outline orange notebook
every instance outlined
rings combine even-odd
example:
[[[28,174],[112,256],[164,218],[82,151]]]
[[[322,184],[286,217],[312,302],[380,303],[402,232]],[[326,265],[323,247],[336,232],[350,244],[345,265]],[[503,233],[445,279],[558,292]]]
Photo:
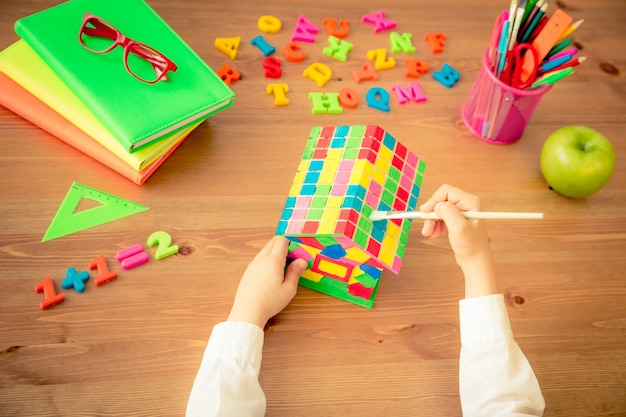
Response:
[[[143,184],[174,151],[183,141],[186,137],[199,123],[193,125],[187,128],[188,132],[165,153],[151,163],[141,171],[135,170],[103,146],[42,102],[0,71],[0,104],[20,116],[99,162],[139,185]]]
[[[180,139],[182,133],[179,131],[155,142],[131,154],[127,152],[103,122],[98,119],[74,93],[30,47],[25,41],[19,40],[0,52],[0,71],[10,78],[46,105],[87,134],[136,170],[140,171],[156,159],[166,153],[171,146]]]

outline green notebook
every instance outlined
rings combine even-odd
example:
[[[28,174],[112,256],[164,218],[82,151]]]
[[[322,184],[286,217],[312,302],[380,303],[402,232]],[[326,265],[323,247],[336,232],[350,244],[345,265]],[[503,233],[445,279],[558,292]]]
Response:
[[[219,77],[170,27],[144,0],[72,0],[18,20],[15,24],[15,30],[43,59],[112,133],[125,149],[132,152],[195,121],[209,116],[233,104],[234,93]],[[156,49],[176,64],[178,70],[167,72],[167,80],[149,84],[139,81],[127,71],[124,62],[124,48],[119,45],[109,52],[100,55],[92,52],[79,43],[79,33],[85,13],[89,13],[106,21],[127,37]]]

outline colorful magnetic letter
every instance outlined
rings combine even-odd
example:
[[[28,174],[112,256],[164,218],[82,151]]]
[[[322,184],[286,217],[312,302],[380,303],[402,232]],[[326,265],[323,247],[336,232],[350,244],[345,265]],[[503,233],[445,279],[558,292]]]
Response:
[[[444,63],[441,70],[433,73],[433,77],[443,85],[448,88],[453,87],[460,78],[460,75],[458,71],[446,63]]]
[[[304,60],[306,56],[306,51],[302,50],[298,42],[293,41],[287,43],[283,51],[284,55],[286,59],[292,62],[300,62]]]
[[[412,82],[408,84],[408,88],[406,88],[400,84],[396,84],[391,87],[391,89],[396,95],[397,100],[400,105],[404,104],[410,101],[417,102],[423,102],[427,100],[427,98],[422,91],[420,82]]]
[[[111,221],[120,219],[149,209],[148,207],[104,192],[78,183],[74,182],[69,190],[41,242],[43,242],[103,224]],[[101,203],[101,205],[77,212],[75,212],[83,198],[86,198]]]
[[[282,70],[280,62],[280,58],[270,57],[266,57],[263,62],[263,66],[265,70],[265,77],[272,78],[280,78],[282,74]]]
[[[384,89],[380,87],[373,87],[368,90],[366,95],[366,99],[368,106],[385,112],[391,111],[390,110],[389,102],[390,98],[389,93]]]
[[[428,45],[432,53],[442,53],[445,43],[446,37],[446,33],[427,33],[424,38]]]
[[[323,54],[332,57],[337,60],[341,62],[346,62],[347,58],[347,54],[352,50],[353,44],[346,41],[338,38],[331,35],[328,39],[330,46],[323,49]]]
[[[307,19],[302,13],[298,19],[296,25],[292,34],[291,41],[298,41],[311,43],[315,42],[315,36],[319,31],[318,27]]]
[[[216,38],[214,44],[215,48],[224,53],[232,60],[234,60],[236,56],[240,42],[241,37],[236,37],[232,38]]]
[[[65,296],[63,293],[57,294],[54,289],[54,285],[50,275],[45,278],[35,286],[35,291],[38,293],[43,292],[44,298],[40,303],[40,308],[44,310],[65,300]]]
[[[125,259],[142,251],[143,251],[143,246],[141,243],[137,243],[119,251],[116,254],[116,260],[120,262]]]
[[[383,70],[390,69],[395,67],[396,63],[395,59],[392,57],[386,58],[387,51],[386,48],[382,48],[378,49],[370,50],[367,53],[367,60],[375,60],[374,65],[375,70]]]
[[[129,270],[134,268],[140,265],[148,262],[149,258],[149,253],[143,251],[122,260],[121,265],[124,270]]]
[[[339,103],[339,93],[333,92],[329,92],[325,93],[321,92],[309,92],[309,98],[312,102],[313,106],[312,113],[315,114],[341,114],[343,110]]]
[[[379,78],[372,64],[368,62],[361,65],[361,71],[352,71],[352,78],[357,84],[362,81],[366,81],[370,80],[375,81]]]
[[[429,64],[423,61],[418,60],[409,58],[405,60],[405,64],[407,68],[405,74],[406,78],[419,78],[420,75],[426,73],[429,69]]]
[[[349,108],[357,108],[359,101],[359,97],[358,93],[354,90],[350,88],[345,88],[340,91],[339,96],[339,101],[342,106]]]
[[[238,71],[231,67],[226,63],[224,63],[221,68],[217,71],[217,75],[229,86],[234,82],[238,81],[240,78],[240,74]]]
[[[266,94],[274,94],[274,106],[284,106],[289,104],[290,100],[286,96],[286,94],[289,90],[288,85],[283,83],[278,84],[268,84],[266,88]]]
[[[96,269],[98,276],[94,280],[94,285],[99,286],[112,280],[118,277],[117,271],[109,271],[106,261],[105,257],[103,255],[99,255],[97,258],[92,261],[89,265],[90,270]]]
[[[369,14],[362,16],[361,21],[365,23],[369,23],[374,25],[373,29],[374,33],[379,33],[380,31],[394,28],[397,26],[397,22],[384,18],[385,12],[382,10],[375,13]]]
[[[425,162],[377,125],[313,127],[307,142],[275,233],[286,236],[290,241],[288,258],[305,258],[310,264],[300,278],[300,285],[368,308],[372,308],[383,269],[398,274],[404,257],[411,224],[411,220],[370,221],[369,216],[373,210],[412,210],[416,207],[425,167]]]
[[[303,71],[303,76],[312,80],[316,82],[319,87],[323,87],[330,79],[332,76],[332,70],[326,65],[322,63],[317,62],[313,63]]]
[[[143,251],[121,261],[121,265],[124,270],[128,270],[145,263],[149,261],[149,255],[147,252]]]
[[[410,53],[414,53],[416,50],[412,43],[412,34],[408,33],[404,33],[401,35],[396,32],[391,32],[390,34],[391,52],[395,53],[399,52]]]
[[[178,245],[172,245],[172,239],[170,234],[164,231],[156,231],[149,236],[147,240],[147,245],[151,247],[158,244],[158,247],[154,257],[159,260],[172,255],[178,253],[179,249]]]
[[[252,45],[256,46],[262,51],[263,55],[267,57],[268,56],[275,52],[276,48],[268,43],[263,37],[262,35],[257,35],[257,36],[253,38],[250,42]]]
[[[339,22],[340,30],[337,26],[337,20],[330,18],[325,18],[322,23],[325,28],[327,32],[330,36],[334,36],[338,38],[346,38],[349,34],[349,20],[341,19]]]
[[[85,283],[89,278],[89,273],[86,271],[77,272],[75,268],[69,267],[66,271],[66,277],[62,281],[61,286],[65,289],[69,289],[73,288],[77,292],[82,293],[85,289]]]
[[[266,33],[273,34],[280,32],[282,26],[282,22],[276,17],[271,15],[264,15],[259,18],[258,22],[258,26],[260,30]]]
[[[128,270],[145,263],[149,261],[149,254],[143,250],[143,246],[139,242],[125,249],[118,251],[116,255],[116,259],[121,262],[122,267],[124,270]]]

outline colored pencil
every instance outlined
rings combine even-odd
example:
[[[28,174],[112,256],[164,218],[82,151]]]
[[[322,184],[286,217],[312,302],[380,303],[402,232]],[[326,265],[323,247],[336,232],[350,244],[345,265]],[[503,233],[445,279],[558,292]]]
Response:
[[[539,74],[540,76],[543,75],[547,75],[551,73],[555,73],[564,69],[568,68],[572,68],[580,64],[584,63],[587,59],[587,57],[583,56],[578,58],[570,60],[570,61],[558,66],[547,72]]]
[[[538,0],[528,0],[526,5],[524,14],[522,18],[522,22],[526,21],[530,13],[534,8],[534,7]]]
[[[557,59],[563,56],[569,55],[573,57],[575,55],[578,53],[578,49],[576,48],[571,48],[571,49],[556,54],[549,58],[550,59]]]
[[[572,60],[573,57],[570,55],[564,55],[557,58],[555,57],[543,62],[540,66],[538,70],[542,72],[542,73],[546,73],[551,71],[556,68]]]
[[[557,43],[568,37],[570,35],[584,22],[584,18],[571,24],[564,32],[557,41]]]
[[[545,26],[549,20],[549,19],[546,15],[542,16],[539,22],[533,30],[532,32],[526,41],[528,43],[532,43],[537,36]]]
[[[521,42],[525,42],[529,39],[532,32],[541,19],[545,14],[547,10],[548,6],[548,2],[545,2],[534,17],[532,21],[529,25],[522,37]]]
[[[518,32],[518,39],[517,37],[518,42],[521,42],[523,37],[529,26],[535,17],[539,10],[545,2],[545,0],[538,0],[535,4],[530,13],[526,16],[524,21]]]
[[[573,42],[568,38],[557,43],[550,51],[546,56],[545,59],[549,59],[550,58],[562,51]]]

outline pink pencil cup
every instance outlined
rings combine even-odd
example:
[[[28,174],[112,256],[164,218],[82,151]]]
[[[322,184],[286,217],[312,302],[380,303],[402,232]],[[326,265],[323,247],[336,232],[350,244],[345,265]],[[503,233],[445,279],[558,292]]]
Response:
[[[502,145],[514,143],[521,137],[537,105],[544,94],[550,90],[551,86],[542,86],[538,88],[522,90],[509,86],[498,79],[490,69],[490,64],[487,50],[483,56],[481,69],[469,95],[461,110],[462,119],[470,131],[478,138],[489,143]]]

